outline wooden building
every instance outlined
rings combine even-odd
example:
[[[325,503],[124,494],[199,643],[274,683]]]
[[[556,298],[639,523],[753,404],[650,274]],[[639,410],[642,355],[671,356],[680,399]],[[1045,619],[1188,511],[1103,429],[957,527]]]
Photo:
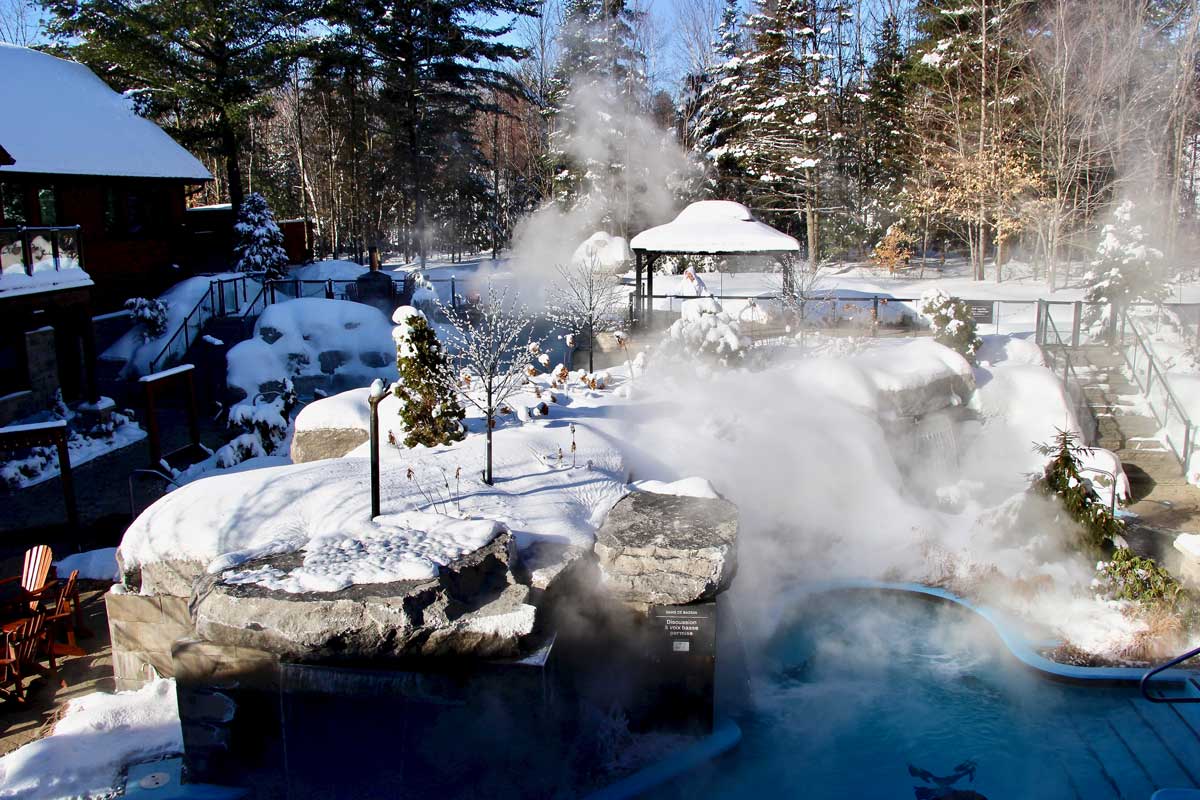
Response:
[[[92,303],[97,311],[116,310],[130,296],[154,296],[192,271],[184,221],[188,188],[212,179],[205,167],[154,123],[134,114],[129,99],[111,89],[85,66],[25,48],[0,44],[0,96],[21,114],[0,114],[0,230],[25,227],[80,226],[80,243],[94,287]]]

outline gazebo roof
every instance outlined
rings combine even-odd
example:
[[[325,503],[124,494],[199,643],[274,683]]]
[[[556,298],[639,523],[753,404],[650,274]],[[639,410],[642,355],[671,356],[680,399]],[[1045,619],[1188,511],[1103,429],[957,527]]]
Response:
[[[634,251],[661,253],[734,254],[799,252],[800,246],[796,239],[755,219],[749,209],[743,205],[732,201],[699,201],[687,206],[672,222],[645,230],[634,237],[629,244]]]

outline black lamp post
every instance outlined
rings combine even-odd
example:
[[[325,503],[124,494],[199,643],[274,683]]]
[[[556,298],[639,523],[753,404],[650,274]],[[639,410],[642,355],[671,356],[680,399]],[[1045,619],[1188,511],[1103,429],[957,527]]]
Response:
[[[371,500],[371,519],[377,518],[380,514],[380,459],[378,429],[378,408],[380,401],[387,395],[384,380],[376,379],[371,386],[368,400],[370,409],[370,423],[369,427],[370,445],[370,478]]]

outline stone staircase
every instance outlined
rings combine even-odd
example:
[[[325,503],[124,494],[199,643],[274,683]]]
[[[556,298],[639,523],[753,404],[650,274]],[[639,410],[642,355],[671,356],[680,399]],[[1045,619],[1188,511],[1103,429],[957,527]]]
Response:
[[[1156,437],[1159,427],[1139,388],[1126,377],[1124,360],[1120,352],[1107,346],[1089,345],[1073,350],[1071,354],[1089,406],[1096,418],[1098,438],[1094,444],[1114,452],[1120,460],[1130,483],[1131,504],[1127,507],[1148,525],[1166,529],[1200,531],[1200,491],[1187,483],[1179,459]]]

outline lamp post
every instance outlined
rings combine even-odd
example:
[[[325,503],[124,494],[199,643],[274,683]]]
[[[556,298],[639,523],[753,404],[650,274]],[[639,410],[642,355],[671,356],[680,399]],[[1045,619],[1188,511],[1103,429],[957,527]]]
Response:
[[[377,518],[380,514],[380,460],[378,426],[378,407],[380,402],[387,393],[384,381],[377,378],[371,385],[368,399],[370,410],[369,434],[370,438],[370,465],[371,519]]]

